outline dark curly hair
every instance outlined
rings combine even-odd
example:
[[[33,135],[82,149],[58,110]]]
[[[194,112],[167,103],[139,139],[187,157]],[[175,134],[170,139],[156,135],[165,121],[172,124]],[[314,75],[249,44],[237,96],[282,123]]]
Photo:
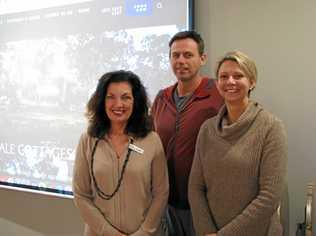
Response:
[[[152,122],[148,112],[149,104],[149,100],[145,88],[142,84],[140,78],[134,73],[130,71],[119,70],[106,73],[99,79],[97,87],[87,104],[87,110],[85,114],[88,120],[88,134],[93,137],[102,138],[109,130],[111,126],[111,123],[106,113],[105,108],[105,99],[109,85],[112,83],[124,82],[128,82],[132,88],[132,92],[134,99],[133,110],[131,115],[128,121],[125,132],[130,134],[136,137],[145,137],[152,129]]]

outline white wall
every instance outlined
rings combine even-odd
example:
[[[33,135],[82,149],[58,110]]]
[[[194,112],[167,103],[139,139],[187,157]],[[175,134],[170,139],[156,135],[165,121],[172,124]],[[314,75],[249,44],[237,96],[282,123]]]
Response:
[[[289,178],[290,204],[290,217],[291,235],[294,235],[296,223],[303,221],[303,210],[305,201],[306,183],[311,180],[316,181],[316,161],[315,157],[316,149],[314,134],[316,133],[316,103],[314,95],[316,87],[316,60],[315,55],[316,29],[314,25],[316,21],[316,1],[311,0],[196,0],[195,19],[197,29],[205,39],[210,61],[204,69],[207,74],[211,74],[216,60],[229,50],[238,49],[243,51],[255,59],[259,70],[259,79],[254,95],[265,107],[279,116],[285,122],[288,131],[289,151]],[[81,235],[82,229],[82,223],[77,210],[70,199],[63,199],[41,195],[0,189],[0,235],[9,236],[23,235],[28,236],[63,236]]]
[[[21,236],[19,235],[28,236],[73,236],[82,235],[83,229],[83,224],[79,216],[79,214],[71,199],[67,199],[39,194],[4,189],[0,189],[0,236]]]
[[[316,160],[315,156],[316,150],[315,136],[316,130],[316,100],[315,96],[316,82],[316,29],[315,25],[316,19],[316,1],[311,0],[196,0],[196,28],[205,37],[209,58],[209,64],[204,68],[207,75],[214,71],[215,61],[227,51],[237,49],[246,53],[255,60],[259,70],[259,76],[257,86],[254,92],[254,98],[264,105],[267,109],[278,115],[285,123],[287,128],[289,148],[288,173],[290,209],[290,235],[294,235],[296,223],[304,221],[303,213],[305,201],[306,185],[311,180],[316,181]]]

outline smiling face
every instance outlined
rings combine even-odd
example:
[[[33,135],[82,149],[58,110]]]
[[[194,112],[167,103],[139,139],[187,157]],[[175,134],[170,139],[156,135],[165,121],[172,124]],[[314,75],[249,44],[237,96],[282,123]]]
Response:
[[[111,126],[115,125],[119,125],[126,126],[129,119],[133,111],[133,107],[134,101],[131,85],[127,82],[114,82],[109,84],[106,95],[105,100],[105,110],[108,117],[111,122]]]
[[[198,44],[194,40],[190,38],[183,39],[177,40],[173,42],[170,48],[170,63],[173,71],[176,77],[180,81],[188,81],[198,77],[199,73],[200,67],[205,64],[206,60],[206,55],[200,55],[198,48]]]
[[[224,99],[227,105],[237,105],[244,106],[248,104],[249,98],[248,94],[250,89],[252,89],[255,85],[255,81],[251,80],[247,77],[245,72],[241,69],[237,62],[230,60],[225,60],[220,66],[218,72],[217,89],[218,87],[219,92]]]

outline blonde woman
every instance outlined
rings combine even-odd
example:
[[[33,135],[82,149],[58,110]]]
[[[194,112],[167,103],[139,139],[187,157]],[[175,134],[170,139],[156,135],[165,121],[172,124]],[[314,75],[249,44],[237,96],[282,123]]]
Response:
[[[262,107],[259,103],[252,101],[249,97],[257,82],[257,70],[254,62],[242,52],[234,51],[226,54],[219,62],[216,70],[217,80],[217,87],[225,103],[216,117],[209,119],[202,125],[197,139],[195,156],[191,172],[189,184],[189,199],[193,216],[193,221],[198,236],[282,236],[282,229],[277,210],[284,186],[287,167],[287,146],[285,129],[281,121]]]

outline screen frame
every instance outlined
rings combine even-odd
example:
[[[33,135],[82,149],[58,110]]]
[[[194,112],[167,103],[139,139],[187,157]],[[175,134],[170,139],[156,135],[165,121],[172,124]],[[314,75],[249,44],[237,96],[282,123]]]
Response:
[[[23,184],[11,183],[0,180],[0,189],[7,189],[19,191],[29,192],[58,197],[65,198],[73,198],[73,193],[72,191],[68,191],[50,188],[45,187],[35,186]],[[188,20],[187,24],[188,26],[188,30],[193,30],[194,28],[194,10],[195,0],[187,0],[188,12],[187,11],[188,16]]]

